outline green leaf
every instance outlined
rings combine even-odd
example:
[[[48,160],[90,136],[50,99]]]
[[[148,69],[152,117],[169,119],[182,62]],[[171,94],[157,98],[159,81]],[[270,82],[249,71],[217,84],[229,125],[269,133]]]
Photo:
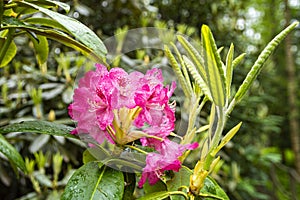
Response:
[[[38,63],[40,66],[42,65],[47,61],[48,57],[49,50],[47,38],[45,36],[37,35],[37,38],[33,38],[29,33],[29,37],[30,37],[32,42],[33,42],[34,47],[36,56]]]
[[[0,30],[11,29],[17,28],[22,29],[26,31],[31,31],[39,35],[45,36],[50,39],[52,39],[59,42],[76,50],[81,52],[85,55],[87,56],[91,56],[93,59],[97,60],[101,59],[96,55],[95,55],[93,51],[89,48],[83,44],[73,39],[67,35],[63,33],[59,32],[55,30],[50,30],[38,28],[33,27],[25,25],[15,25],[11,26],[7,26],[0,28]]]
[[[55,28],[62,31],[66,32],[70,33],[69,32],[66,28],[56,21],[52,19],[46,18],[39,18],[36,17],[32,18],[28,18],[24,20],[26,23],[30,23],[32,25],[38,25],[36,24],[52,28]]]
[[[180,43],[184,48],[186,52],[187,52],[189,57],[195,65],[197,68],[197,70],[200,75],[206,84],[207,82],[207,78],[206,71],[204,66],[204,62],[203,58],[193,46],[193,45],[188,42],[185,38],[179,35],[177,38]]]
[[[229,200],[229,198],[225,192],[223,190],[217,183],[215,180],[210,177],[207,177],[204,182],[204,187],[201,189],[199,197],[200,196],[205,197],[206,200],[215,199],[225,200]]]
[[[3,136],[4,135],[0,134],[0,152],[4,154],[10,161],[11,162],[21,169],[24,172],[26,172],[26,169],[24,161],[22,157],[16,149],[9,143],[7,141]]]
[[[167,187],[165,183],[163,181],[159,180],[156,184],[152,185],[149,184],[147,180],[144,185],[143,186],[143,187],[145,194],[149,194],[151,193],[163,191],[167,191]]]
[[[181,191],[173,191],[169,192],[167,191],[163,191],[161,192],[156,192],[148,194],[140,198],[137,199],[140,200],[162,200],[168,198],[166,197],[176,196],[174,195],[178,196],[179,195],[185,197],[186,200],[188,199],[187,195],[185,195],[187,194]]]
[[[148,194],[140,198],[137,199],[139,200],[162,200],[170,196],[169,192],[165,191],[161,191],[163,192],[156,192]]]
[[[253,82],[257,77],[261,70],[264,65],[264,64],[275,49],[279,44],[287,35],[288,34],[298,26],[299,22],[297,21],[290,25],[282,31],[277,35],[275,37],[271,42],[269,42],[258,57],[248,74],[239,88],[234,98],[235,104],[241,100],[245,94],[249,89]]]
[[[2,127],[0,127],[0,134],[10,133],[13,132],[25,132],[38,133],[51,135],[67,137],[72,138],[78,138],[74,135],[70,134],[70,132],[75,128],[68,126],[51,122],[43,121],[24,121],[24,122],[12,124]]]
[[[6,52],[2,61],[0,65],[0,67],[3,67],[10,63],[15,56],[17,52],[17,47],[15,43],[13,42],[15,41],[12,41],[9,46],[7,51]],[[1,49],[2,47],[2,46],[0,47]]]
[[[212,154],[215,155],[231,140],[238,131],[240,128],[242,124],[242,122],[241,122],[238,124],[229,131],[222,139],[220,143],[216,148],[216,149],[213,150]]]
[[[246,54],[247,53],[242,53],[242,54],[235,58],[232,63],[232,68],[235,69],[238,64],[243,60]]]
[[[179,65],[179,64],[173,55],[170,50],[167,46],[164,47],[165,53],[165,54],[167,57],[179,81],[183,91],[186,97],[191,97],[192,93],[192,89],[190,85],[190,81],[186,79]],[[183,61],[181,62],[181,66],[184,68],[185,67]],[[174,48],[176,52],[178,51],[175,45],[174,44]],[[182,59],[183,58],[179,57],[177,58],[181,61]],[[181,56],[178,52],[177,56]]]
[[[64,200],[75,200],[73,199],[88,200],[96,199],[103,200],[115,200],[122,199],[123,195],[124,187],[124,178],[122,172],[104,166],[100,168],[102,164],[95,162],[90,162],[77,169],[70,179],[66,187],[61,199]]]
[[[86,164],[89,162],[96,161],[96,158],[91,154],[89,149],[86,149],[83,153],[83,163]]]
[[[174,177],[170,180],[169,179],[166,183],[168,191],[177,191],[181,188],[182,190],[182,186],[184,186],[188,188],[190,183],[190,176],[192,175],[192,171],[186,167],[184,166],[182,166],[182,167],[179,171],[174,173]],[[171,197],[172,200],[184,200],[184,198],[185,197],[176,195]]]
[[[207,84],[210,90],[212,97],[213,102],[218,106],[224,106],[225,104],[225,80],[224,73],[220,56],[217,51],[217,48],[212,34],[208,26],[204,25],[203,24],[201,31],[202,43],[203,45],[205,69],[207,77]]]
[[[70,10],[70,6],[67,4],[62,2],[49,0],[45,0],[45,1],[57,6],[61,7],[62,8],[68,13]]]
[[[74,36],[81,42],[94,51],[96,55],[103,59],[103,61],[107,52],[106,48],[103,43],[96,34],[83,24],[75,19],[55,12],[38,6],[34,4],[23,1],[22,0],[21,4],[27,5],[32,7],[47,15],[58,22],[59,23],[63,26]]]
[[[209,89],[207,84],[201,75],[202,74],[199,74],[194,65],[190,60],[188,57],[184,56],[183,55],[183,59],[187,68],[194,79],[196,83],[197,84],[198,84],[202,91],[207,97],[208,99],[212,101],[212,98],[211,93]]]
[[[233,68],[233,63],[234,46],[232,43],[231,45],[226,58],[226,87],[227,95],[226,93],[227,98],[230,98],[230,93],[232,80]]]

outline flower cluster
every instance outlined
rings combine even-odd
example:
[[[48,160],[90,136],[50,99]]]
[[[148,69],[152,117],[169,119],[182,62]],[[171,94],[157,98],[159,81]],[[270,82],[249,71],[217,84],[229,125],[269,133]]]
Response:
[[[120,68],[112,68],[109,72],[106,67],[100,64],[96,64],[96,70],[87,72],[80,80],[77,88],[74,92],[73,102],[69,107],[69,115],[78,123],[72,134],[85,133],[91,136],[100,144],[105,140],[121,145],[140,139],[142,145],[154,148],[155,152],[147,153],[146,163],[139,184],[141,188],[148,178],[149,184],[155,184],[166,169],[178,171],[181,166],[179,158],[186,149],[195,149],[198,144],[185,145],[181,145],[171,141],[167,138],[174,129],[175,117],[175,104],[169,104],[169,100],[176,86],[175,81],[169,86],[163,86],[163,79],[161,70],[156,68],[149,70],[145,74],[135,71],[129,74]]]

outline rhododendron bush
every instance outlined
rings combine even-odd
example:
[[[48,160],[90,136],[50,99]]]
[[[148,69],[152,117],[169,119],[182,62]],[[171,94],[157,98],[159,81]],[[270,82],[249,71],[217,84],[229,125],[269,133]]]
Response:
[[[176,41],[166,43],[162,50],[176,76],[176,80],[166,83],[162,68],[151,67],[145,73],[134,69],[133,65],[130,71],[109,64],[106,59],[107,49],[95,34],[81,35],[75,29],[77,22],[69,19],[42,7],[21,1],[16,1],[19,5],[28,6],[50,16],[57,23],[61,24],[68,33],[72,33],[74,37],[79,37],[82,44],[59,32],[40,31],[36,33],[51,34],[52,38],[60,35],[64,42],[69,41],[71,47],[77,46],[83,53],[88,54],[95,60],[95,69],[89,70],[80,77],[77,85],[74,89],[73,101],[68,108],[69,115],[75,123],[75,128],[52,122],[38,121],[29,121],[13,124],[0,128],[0,152],[7,157],[14,166],[27,174],[25,162],[18,152],[5,139],[1,134],[13,132],[33,132],[75,139],[84,142],[86,149],[83,154],[82,163],[84,164],[71,175],[60,199],[77,199],[83,200],[98,199],[138,199],[142,200],[153,199],[169,199],[173,200],[190,199],[230,199],[211,175],[220,163],[221,158],[219,152],[232,138],[238,131],[243,123],[239,123],[226,133],[223,131],[227,120],[235,106],[241,101],[261,70],[265,62],[284,37],[297,26],[298,22],[293,23],[277,35],[264,49],[238,89],[234,91],[231,86],[233,78],[233,69],[244,59],[244,53],[238,56],[234,55],[234,44],[231,45],[224,61],[221,59],[222,49],[217,47],[212,34],[208,26],[203,25],[201,29],[201,42],[196,46],[183,35],[176,35]],[[178,121],[175,116],[175,111],[181,109],[176,103],[174,93],[177,89],[182,91],[181,95],[184,95],[184,108],[187,112],[187,123],[185,129],[178,130],[174,127]],[[210,111],[207,124],[199,125],[200,112],[204,106]],[[32,32],[39,30],[23,24],[13,26]],[[187,164],[188,157],[196,151],[196,160]],[[81,29],[89,29],[82,25]]]

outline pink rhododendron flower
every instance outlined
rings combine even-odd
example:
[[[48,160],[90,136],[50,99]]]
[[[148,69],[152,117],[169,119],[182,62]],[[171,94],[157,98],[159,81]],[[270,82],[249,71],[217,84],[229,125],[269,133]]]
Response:
[[[147,156],[146,161],[146,165],[144,169],[140,180],[138,184],[141,188],[148,178],[148,180],[149,184],[152,185],[156,183],[160,178],[166,170],[172,170],[178,172],[178,171],[181,167],[181,163],[178,158],[182,155],[185,150],[190,149],[190,150],[194,149],[198,147],[198,143],[196,143],[185,145],[181,145],[171,141],[167,139],[164,140],[164,141],[160,143],[156,143],[157,146],[154,148],[159,152],[157,153],[149,153]]]
[[[149,184],[155,184],[160,178],[166,170],[171,170],[178,171],[181,165],[179,158],[185,150],[197,148],[198,143],[187,145],[181,145],[169,140],[168,137],[175,127],[175,104],[169,104],[169,100],[175,89],[176,85],[174,81],[170,86],[163,86],[163,78],[161,70],[155,68],[147,71],[145,75],[139,72],[133,72],[129,74],[120,68],[112,68],[109,72],[106,67],[100,64],[96,64],[96,70],[87,72],[80,80],[77,88],[74,92],[74,101],[69,107],[69,114],[73,120],[78,121],[76,129],[71,132],[73,134],[88,134],[100,144],[105,140],[107,140],[114,144],[123,145],[133,141],[139,139],[143,146],[147,146],[153,148],[156,152],[149,153],[146,158],[146,162],[139,185],[141,188],[148,178]]]

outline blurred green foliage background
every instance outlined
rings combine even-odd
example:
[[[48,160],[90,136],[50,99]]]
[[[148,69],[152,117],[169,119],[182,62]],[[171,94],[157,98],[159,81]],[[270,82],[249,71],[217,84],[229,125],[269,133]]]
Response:
[[[299,27],[279,47],[269,60],[245,99],[233,111],[227,123],[228,129],[243,120],[243,125],[239,132],[223,150],[221,154],[223,162],[214,176],[232,199],[300,199],[300,171],[299,130],[291,128],[299,122],[300,90],[290,90],[290,85],[299,86],[300,74],[300,31]],[[169,28],[189,36],[197,41],[202,24],[207,24],[211,29],[219,47],[224,46],[224,57],[231,43],[235,44],[237,55],[246,51],[245,61],[234,70],[234,84],[238,87],[262,49],[276,34],[292,21],[300,18],[300,0],[258,0],[248,1],[226,0],[199,0],[195,1],[169,0],[87,0],[63,1],[71,5],[71,10],[68,15],[77,19],[93,30],[103,41],[121,31],[142,27]],[[87,71],[95,64],[77,52],[49,39],[49,57],[46,65],[41,66],[36,62],[31,41],[24,37],[19,37],[14,40],[18,47],[17,56],[9,65],[0,69],[0,85],[1,89],[0,108],[0,126],[19,121],[33,119],[42,119],[72,125],[67,113],[67,106],[72,100],[74,82],[79,68],[84,66]],[[16,133],[5,136],[24,156],[35,162],[35,178],[45,199],[57,199],[57,195],[63,190],[63,179],[82,163],[81,154],[84,149],[82,145],[63,138],[32,134],[20,135]],[[8,162],[0,154],[0,196],[4,199],[30,199],[32,194],[38,192],[30,177],[16,177]],[[126,68],[129,64],[143,67],[167,65],[163,53],[159,51],[141,50],[126,54],[114,64]],[[61,170],[57,173],[52,166],[56,157],[62,156]],[[49,184],[48,179],[57,181],[62,180],[58,185]],[[37,173],[43,171],[49,178],[41,178]],[[207,117],[204,111],[201,116],[205,122]],[[295,98],[294,104],[290,104],[291,95]],[[178,102],[184,102],[178,95]],[[291,77],[290,66],[294,69]],[[41,159],[46,161],[39,165]],[[64,14],[64,10],[56,10]]]

